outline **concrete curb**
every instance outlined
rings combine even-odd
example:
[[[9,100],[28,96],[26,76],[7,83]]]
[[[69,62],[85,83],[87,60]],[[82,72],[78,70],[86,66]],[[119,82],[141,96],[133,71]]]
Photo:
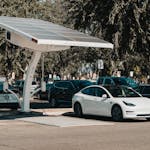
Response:
[[[7,116],[16,118],[19,117],[25,117],[40,116],[51,116],[55,117],[57,116],[61,116],[67,113],[73,112],[72,109],[68,108],[70,109],[31,109],[31,111],[29,112],[21,112],[21,110],[4,110],[0,111],[0,117],[9,117]]]

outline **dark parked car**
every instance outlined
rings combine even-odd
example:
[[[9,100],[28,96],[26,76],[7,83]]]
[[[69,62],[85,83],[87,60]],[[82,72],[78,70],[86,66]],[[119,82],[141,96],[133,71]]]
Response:
[[[89,86],[93,84],[92,82],[85,80],[61,80],[59,81],[55,81],[52,86],[49,90],[48,96],[48,100],[52,108],[53,107],[57,107],[58,105],[64,103],[62,104],[71,105],[72,103],[72,99],[73,95],[79,91],[83,88],[87,86]]]
[[[137,90],[141,95],[145,97],[149,97],[150,99],[150,84],[143,84],[139,85],[139,86]]]
[[[132,78],[126,77],[111,77],[107,76],[105,77],[99,77],[97,83],[99,85],[103,85],[101,86],[106,85],[113,85],[111,86],[118,85],[123,85],[131,87],[135,89],[139,86],[139,84],[135,82]]]
[[[22,96],[23,92],[24,84],[24,80],[18,80],[12,85],[13,87],[13,91],[16,91],[14,92],[19,93],[20,96]],[[34,81],[32,81],[31,92],[31,93],[37,88],[38,88],[39,85]]]
[[[49,89],[53,86],[53,83],[47,83],[46,86],[46,91],[44,91],[44,92],[40,90],[36,95],[37,95],[38,99],[43,100],[48,100],[48,93]]]

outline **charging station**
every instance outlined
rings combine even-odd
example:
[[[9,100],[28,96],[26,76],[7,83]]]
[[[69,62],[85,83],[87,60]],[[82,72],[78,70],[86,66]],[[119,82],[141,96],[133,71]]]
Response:
[[[23,97],[22,112],[30,112],[30,100],[31,96],[30,89],[35,71],[36,67],[38,63],[42,53],[46,52],[57,51],[65,50],[70,48],[70,46],[87,47],[93,47],[102,48],[113,49],[113,44],[95,37],[90,36],[86,34],[67,28],[64,27],[50,22],[37,19],[27,18],[10,17],[4,16],[0,16],[0,26],[1,28],[6,30],[6,38],[9,42],[13,44],[21,47],[30,49],[33,53],[27,72],[23,92]]]

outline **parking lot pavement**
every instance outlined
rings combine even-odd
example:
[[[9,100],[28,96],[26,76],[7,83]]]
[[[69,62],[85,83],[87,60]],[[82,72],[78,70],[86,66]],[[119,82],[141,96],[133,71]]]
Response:
[[[86,120],[92,120],[92,122],[98,121],[99,122],[103,122],[101,117],[99,119],[92,117],[88,117],[88,119],[82,118],[76,118],[73,116],[45,116],[27,117],[22,115],[20,119],[18,118],[13,119],[9,118],[10,119],[4,119],[0,120],[0,150],[42,150],[40,149],[47,150],[47,149],[56,150],[99,150],[149,150],[150,146],[150,141],[149,143],[150,135],[150,122],[144,121],[136,121],[119,123],[115,123],[112,125],[107,125],[101,124],[93,126],[94,125],[85,126],[79,127],[81,126],[73,127],[75,126],[59,127],[48,125],[42,125],[39,123],[29,122],[28,119],[33,119],[34,122],[38,117],[41,121],[42,119],[51,124],[49,118],[52,118],[59,122],[63,120],[64,121],[69,121],[65,118],[71,119],[69,118],[75,119],[78,121],[84,120],[87,124]],[[109,124],[114,122],[108,120]],[[23,121],[26,117],[27,121]]]
[[[50,108],[48,109],[31,109],[31,111],[42,113],[43,115],[52,116],[59,116],[69,112],[73,112],[73,109],[71,108]]]
[[[2,111],[0,113],[2,118],[6,120],[6,119],[10,119],[16,121],[21,121],[26,122],[39,124],[51,126],[60,127],[66,127],[85,126],[102,125],[111,125],[115,124],[109,121],[106,121],[98,119],[99,120],[92,118],[86,118],[88,117],[83,118],[79,118],[75,117],[74,113],[73,112],[72,108],[58,108],[52,109],[52,108],[50,109],[33,109],[32,108],[31,113],[27,114],[23,114],[18,111],[10,111],[12,110],[3,111],[3,114]]]
[[[47,125],[61,127],[68,127],[83,126],[88,126],[103,125],[111,125],[115,124],[110,122],[104,121],[90,119],[80,118],[71,117],[63,116],[52,117],[47,116],[43,117],[29,117],[16,119],[18,120],[28,122],[36,123],[44,125]]]

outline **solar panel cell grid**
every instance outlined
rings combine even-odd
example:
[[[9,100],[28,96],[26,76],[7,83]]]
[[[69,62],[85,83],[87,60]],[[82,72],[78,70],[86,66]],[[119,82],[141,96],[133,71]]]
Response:
[[[69,43],[66,44],[69,46],[80,46],[90,47],[91,43],[93,47],[112,48],[113,48],[113,45],[110,43],[95,37],[93,37],[83,33],[67,28],[64,27],[50,22],[36,19],[28,18],[24,18],[10,17],[0,16],[0,27],[4,28],[9,31],[12,32],[14,32],[22,36],[26,36],[27,38],[31,39],[34,37],[37,41],[38,44],[40,44],[40,40],[44,40],[46,41],[41,43],[43,44],[43,43],[47,44],[51,43],[50,40],[57,40],[61,41],[61,45],[62,45],[62,41],[64,41],[64,46],[66,43],[65,41],[74,41],[69,45]]]

